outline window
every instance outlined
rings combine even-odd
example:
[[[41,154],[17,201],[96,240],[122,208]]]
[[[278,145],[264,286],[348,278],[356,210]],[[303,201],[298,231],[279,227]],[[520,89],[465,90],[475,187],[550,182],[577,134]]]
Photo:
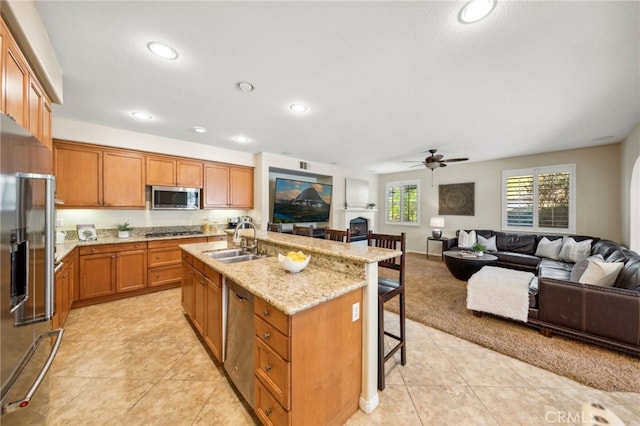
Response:
[[[503,229],[510,230],[532,232],[575,233],[575,165],[557,166],[503,171]]]
[[[385,224],[419,224],[419,181],[413,179],[412,181],[392,182],[386,183],[385,190],[385,209],[386,215]]]

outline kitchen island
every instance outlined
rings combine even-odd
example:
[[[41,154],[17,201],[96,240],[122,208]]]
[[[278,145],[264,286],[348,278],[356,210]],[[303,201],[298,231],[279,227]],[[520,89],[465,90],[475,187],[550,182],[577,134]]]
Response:
[[[256,412],[263,422],[276,424],[292,422],[296,424],[313,419],[310,423],[317,423],[323,417],[340,422],[350,417],[359,408],[370,413],[378,404],[377,383],[377,262],[400,255],[399,251],[343,243],[271,232],[258,231],[257,236],[258,252],[268,254],[267,258],[232,264],[225,264],[207,256],[205,252],[221,248],[214,243],[185,244],[180,246],[187,262],[225,278],[219,281],[231,280],[254,294],[256,298],[256,330],[266,327],[279,330],[279,334],[268,333],[284,339],[283,350],[267,345],[256,334]],[[296,275],[286,272],[279,264],[276,254],[299,250],[312,257],[309,266]],[[274,360],[284,362],[279,378],[286,386],[267,377]],[[306,385],[314,393],[306,395],[308,403],[303,403],[298,391]],[[187,292],[188,298],[198,288],[191,285]],[[270,318],[259,318],[260,314],[269,311]],[[266,373],[261,363],[268,359]],[[307,409],[306,405],[317,406],[316,411]],[[333,415],[325,412],[334,409]],[[271,398],[279,404],[272,404]]]

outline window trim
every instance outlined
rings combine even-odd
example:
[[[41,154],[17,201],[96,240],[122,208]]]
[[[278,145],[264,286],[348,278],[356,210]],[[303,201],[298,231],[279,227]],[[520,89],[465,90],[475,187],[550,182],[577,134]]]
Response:
[[[546,166],[506,170],[502,170],[502,187],[501,210],[502,218],[501,222],[503,231],[535,233],[564,234],[575,234],[576,224],[576,168],[575,164],[564,164],[562,165]],[[568,219],[569,223],[567,228],[556,228],[540,227],[536,226],[538,218],[538,182],[537,175],[547,173],[556,173],[559,172],[569,172],[569,215]],[[507,222],[507,178],[516,175],[534,175],[534,198],[535,202],[534,217],[534,226],[528,227],[509,226]]]
[[[420,226],[421,210],[421,204],[420,200],[421,196],[420,187],[420,179],[410,179],[412,180],[394,181],[385,183],[384,198],[384,217],[385,225],[419,226]],[[412,186],[416,185],[416,215],[417,217],[415,222],[400,221],[394,222],[388,220],[389,215],[388,195],[389,189],[392,187],[398,187],[402,189],[401,194],[400,207],[401,213],[404,207],[404,188],[407,186]]]

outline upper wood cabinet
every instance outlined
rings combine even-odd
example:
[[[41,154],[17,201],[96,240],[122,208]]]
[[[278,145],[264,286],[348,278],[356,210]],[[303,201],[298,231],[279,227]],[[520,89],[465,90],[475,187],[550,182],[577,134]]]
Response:
[[[203,172],[202,163],[185,159],[178,159],[174,157],[154,156],[146,156],[147,166],[147,172],[146,185],[153,185],[192,187],[201,188],[203,185]]]
[[[3,93],[3,112],[11,117],[24,128],[28,128],[27,112],[28,108],[28,99],[29,71],[27,63],[4,23],[2,24],[3,40],[3,49],[2,53],[3,69]]]
[[[24,128],[28,130],[38,139],[51,149],[51,103],[10,32],[3,19],[2,19],[0,35],[0,63],[1,85],[0,94],[2,99],[0,105],[1,110]]]
[[[205,163],[204,170],[203,208],[253,208],[253,168],[247,167],[235,166],[218,163]]]
[[[57,181],[57,191],[56,197],[64,202],[61,208],[95,207],[118,208],[122,207],[131,208],[145,208],[145,193],[144,189],[145,175],[144,155],[133,151],[109,150],[82,144],[54,141],[54,171]]]

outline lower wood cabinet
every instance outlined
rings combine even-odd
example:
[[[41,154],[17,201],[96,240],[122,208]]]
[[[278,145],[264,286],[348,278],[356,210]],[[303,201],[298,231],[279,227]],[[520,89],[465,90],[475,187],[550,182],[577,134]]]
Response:
[[[181,250],[178,245],[206,242],[207,237],[197,237],[195,238],[148,241],[148,287],[154,287],[172,285],[179,286],[182,279],[182,261]]]
[[[262,299],[256,298],[254,303],[255,339],[254,353],[255,389],[255,412],[264,425],[342,424],[357,411],[360,393],[362,372],[362,328],[361,319],[352,321],[352,306],[358,302],[362,307],[362,290],[357,290],[291,316],[287,316]]]
[[[117,293],[122,293],[147,287],[147,243],[143,242],[133,243],[113,244],[85,247],[80,247],[80,274],[79,299],[83,300],[107,296]]]
[[[222,275],[187,253],[183,253],[182,274],[182,304],[194,327],[218,361],[223,361],[222,352]]]
[[[55,274],[55,314],[52,319],[52,329],[62,328],[66,321],[74,299],[74,279],[76,266],[74,260],[74,256],[67,256],[63,261],[63,265]]]

